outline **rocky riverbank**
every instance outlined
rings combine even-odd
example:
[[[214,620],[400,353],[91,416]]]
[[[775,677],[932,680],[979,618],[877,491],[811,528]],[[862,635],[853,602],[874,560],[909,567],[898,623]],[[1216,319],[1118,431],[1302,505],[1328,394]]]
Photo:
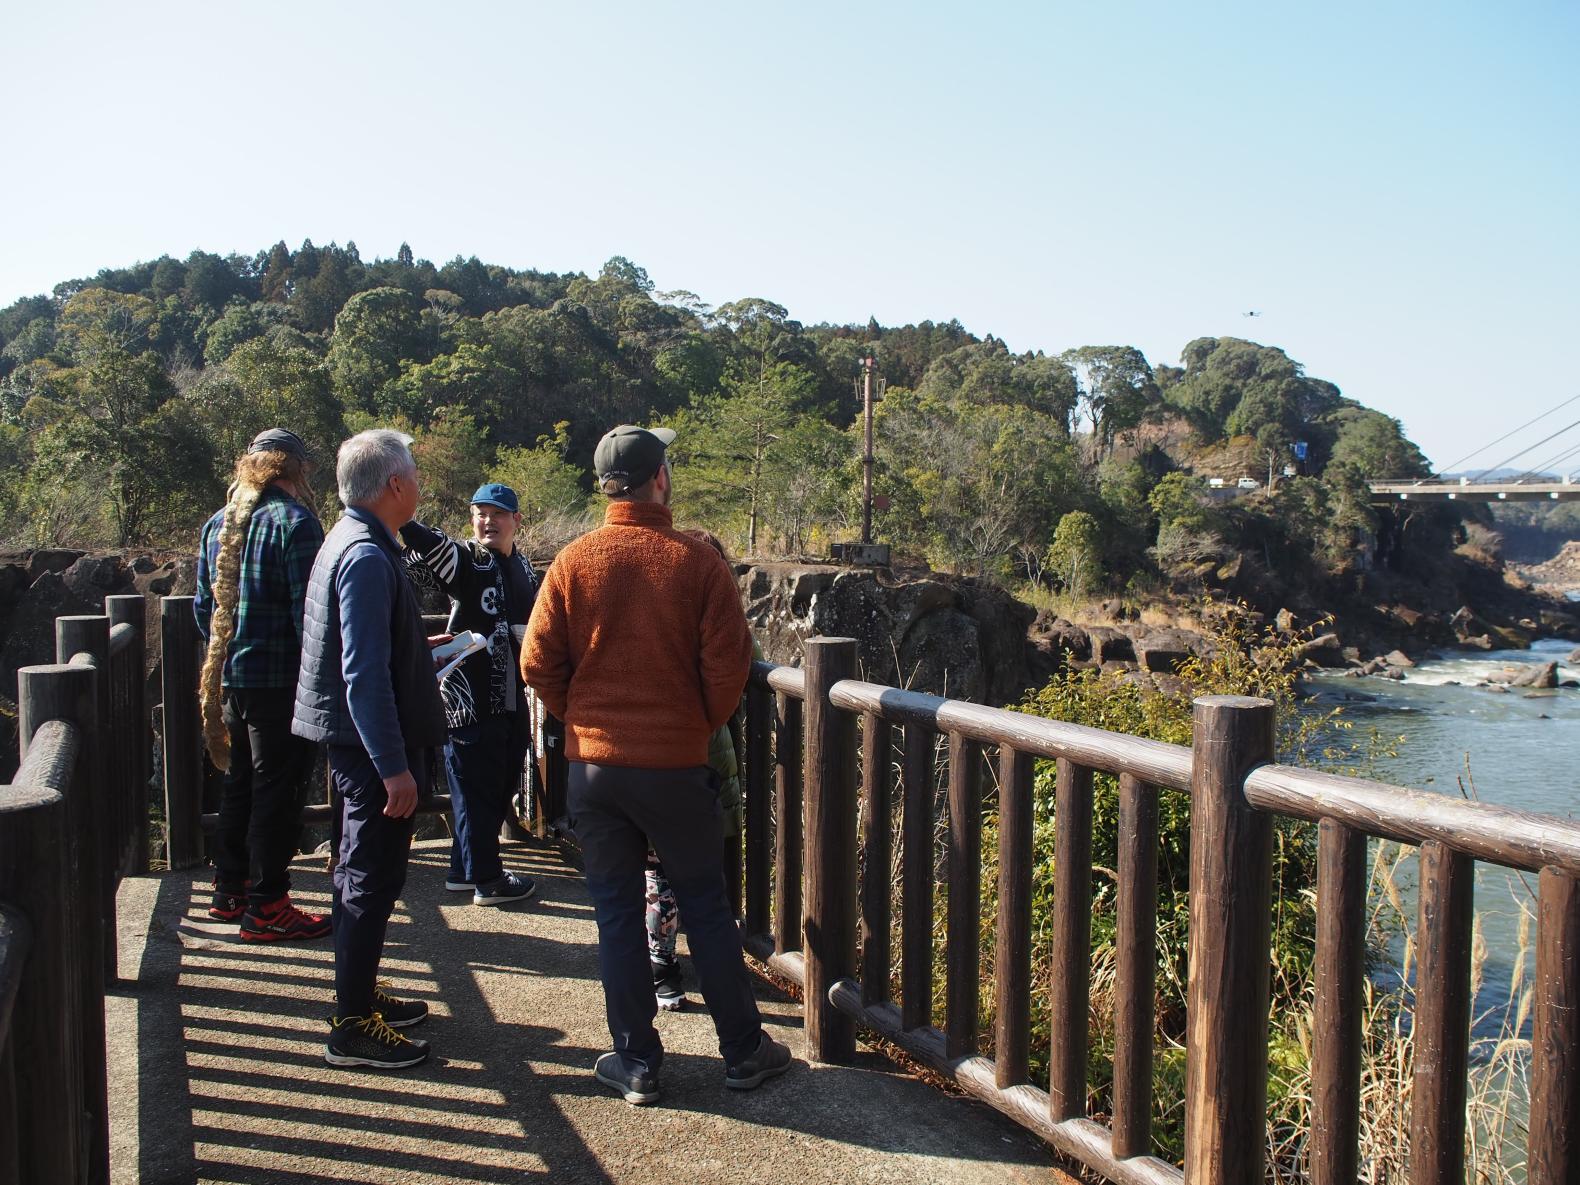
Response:
[[[773,662],[799,663],[805,638],[817,635],[857,638],[862,676],[871,681],[990,704],[1012,704],[1065,668],[1100,668],[1166,691],[1179,688],[1175,674],[1186,660],[1211,653],[1211,630],[1201,623],[1204,604],[1238,604],[1249,619],[1299,641],[1302,658],[1311,669],[1399,678],[1429,651],[1522,649],[1541,636],[1580,640],[1580,608],[1501,569],[1465,558],[1458,581],[1424,595],[1417,579],[1371,572],[1328,609],[1296,597],[1294,608],[1242,594],[1273,592],[1257,585],[1216,589],[1208,600],[1161,596],[1144,605],[1118,599],[1094,602],[1075,621],[1037,611],[992,582],[928,571],[852,568],[812,563],[741,564],[736,568],[749,619]],[[64,614],[99,613],[106,595],[138,592],[148,600],[150,678],[157,668],[159,597],[192,593],[196,572],[192,556],[165,553],[92,554],[63,549],[0,553],[0,719],[13,729],[16,669],[54,659],[54,617]],[[1225,576],[1230,585],[1247,581],[1243,564]],[[1449,609],[1447,596],[1472,597]]]
[[[768,563],[736,567],[752,623],[771,661],[798,664],[805,638],[818,635],[855,637],[864,679],[989,704],[1013,703],[1066,667],[1103,669],[1163,690],[1179,689],[1175,674],[1190,657],[1209,655],[1215,642],[1201,620],[1204,604],[1234,605],[1249,621],[1293,640],[1308,670],[1401,678],[1424,655],[1433,651],[1523,649],[1542,636],[1580,641],[1580,607],[1503,577],[1485,581],[1482,597],[1453,609],[1419,608],[1387,595],[1401,593],[1400,584],[1384,578],[1370,586],[1381,598],[1351,597],[1334,610],[1277,608],[1270,611],[1240,602],[1156,602],[1143,609],[1117,599],[1094,603],[1075,621],[1036,611],[991,582],[919,570],[857,569],[811,563]]]

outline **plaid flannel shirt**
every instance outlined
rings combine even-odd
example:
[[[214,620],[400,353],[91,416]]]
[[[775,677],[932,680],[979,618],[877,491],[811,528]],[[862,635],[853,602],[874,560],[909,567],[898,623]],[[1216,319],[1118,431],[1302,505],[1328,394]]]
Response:
[[[251,517],[241,559],[235,633],[230,644],[222,679],[226,688],[283,688],[296,686],[299,668],[304,604],[313,563],[325,536],[320,522],[306,507],[273,485],[266,488]],[[193,611],[200,631],[207,640],[214,605],[212,584],[225,512],[221,508],[203,526],[197,565],[197,585]]]

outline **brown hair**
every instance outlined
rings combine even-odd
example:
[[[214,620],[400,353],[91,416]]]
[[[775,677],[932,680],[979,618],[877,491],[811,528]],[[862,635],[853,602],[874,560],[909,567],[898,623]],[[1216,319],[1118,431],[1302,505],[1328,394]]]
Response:
[[[680,533],[707,544],[715,550],[727,566],[732,563],[724,545],[717,535],[705,529],[699,528],[689,528],[680,531]]]
[[[209,638],[200,675],[199,701],[205,744],[215,767],[222,772],[230,767],[229,733],[223,719],[223,672],[228,649],[235,633],[242,551],[254,511],[266,487],[277,480],[291,481],[309,509],[312,493],[303,460],[280,451],[266,450],[242,455],[235,464],[235,479],[229,490],[211,582],[214,601],[210,624]]]

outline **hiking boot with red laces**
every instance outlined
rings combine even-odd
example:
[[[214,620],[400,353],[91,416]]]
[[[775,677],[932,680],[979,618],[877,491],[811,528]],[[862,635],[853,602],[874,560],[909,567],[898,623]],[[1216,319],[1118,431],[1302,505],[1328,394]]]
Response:
[[[285,896],[257,910],[249,909],[241,916],[240,937],[245,942],[304,941],[321,938],[331,932],[330,918],[303,912],[290,903],[289,897]]]

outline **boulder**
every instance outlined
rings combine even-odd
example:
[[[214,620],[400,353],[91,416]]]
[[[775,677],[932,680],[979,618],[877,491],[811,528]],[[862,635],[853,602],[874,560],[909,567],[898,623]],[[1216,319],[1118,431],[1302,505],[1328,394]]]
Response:
[[[1468,636],[1460,639],[1460,645],[1465,648],[1489,651],[1493,649],[1492,639],[1486,634],[1476,636]]]
[[[1345,666],[1342,643],[1336,634],[1328,633],[1317,636],[1300,646],[1298,652],[1300,657],[1309,659],[1324,667],[1337,669]]]
[[[99,614],[103,612],[102,596],[91,600],[80,598],[70,591],[59,573],[46,572],[33,582],[19,600],[10,618],[9,629],[0,654],[0,693],[15,695],[17,669],[26,666],[55,662],[55,617],[63,615]]]
[[[148,598],[156,600],[163,596],[194,595],[196,587],[196,559],[190,557],[168,560],[162,565],[147,572],[134,571],[132,578],[132,589]]]
[[[1135,648],[1131,638],[1119,630],[1111,627],[1093,626],[1086,629],[1090,644],[1090,658],[1093,663],[1100,665],[1113,661],[1134,663],[1136,657]]]
[[[87,553],[70,549],[47,548],[34,550],[31,554],[29,568],[31,584],[47,573],[62,573]]]
[[[1026,635],[1036,612],[993,584],[940,574],[897,578],[880,569],[844,569],[833,565],[761,564],[748,569],[739,577],[748,602],[747,615],[771,661],[799,664],[806,637],[843,636],[856,638],[861,675],[867,680],[996,705],[1019,701],[1026,690],[1057,667],[1044,656],[1040,662]]]
[[[1086,631],[1070,621],[1044,613],[1039,613],[1029,632],[1033,644],[1046,644],[1047,648],[1058,652],[1069,660],[1085,661],[1091,658],[1091,641]]]
[[[1570,652],[1565,661],[1567,665],[1580,665],[1580,648],[1576,648],[1575,650]]]
[[[1511,687],[1518,687],[1548,689],[1556,688],[1558,684],[1556,661],[1543,664],[1529,664],[1513,670],[1507,677],[1497,679]]]
[[[1400,650],[1392,650],[1384,657],[1384,661],[1390,666],[1405,669],[1414,668],[1417,664]]]
[[[1295,615],[1286,608],[1282,608],[1277,611],[1274,621],[1275,628],[1279,633],[1286,634],[1293,633],[1297,627]]]
[[[62,575],[63,583],[71,594],[84,601],[97,602],[102,607],[104,596],[133,591],[121,558],[114,555],[88,555],[76,560]]]
[[[1149,631],[1134,642],[1138,663],[1149,671],[1173,674],[1187,661],[1196,657],[1205,658],[1210,656],[1213,648],[1207,638],[1193,631],[1179,628],[1169,628]]]

